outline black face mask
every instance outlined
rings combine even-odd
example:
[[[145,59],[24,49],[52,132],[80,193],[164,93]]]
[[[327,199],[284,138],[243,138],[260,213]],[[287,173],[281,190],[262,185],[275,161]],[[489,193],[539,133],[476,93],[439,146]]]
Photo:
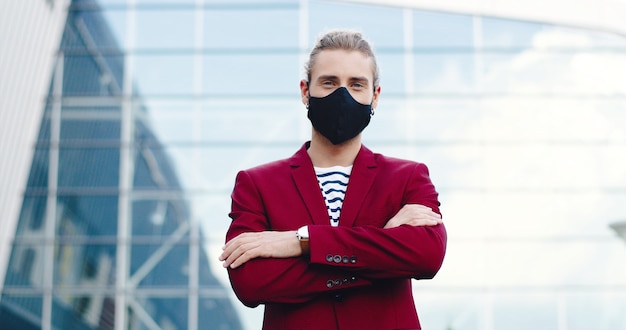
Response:
[[[320,98],[309,96],[308,116],[314,128],[324,136],[330,140],[334,145],[340,144],[357,136],[369,123],[373,113],[371,104],[362,104],[356,101],[345,87],[340,87],[327,96]]]

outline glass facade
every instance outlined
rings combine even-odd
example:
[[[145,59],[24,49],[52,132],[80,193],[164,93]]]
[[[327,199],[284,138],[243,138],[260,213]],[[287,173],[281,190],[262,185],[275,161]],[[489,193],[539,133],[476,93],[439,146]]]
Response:
[[[128,76],[129,62],[95,1],[73,1],[69,11],[36,146],[0,303],[0,324],[3,329],[242,329],[242,324],[229,296],[231,292],[214,276],[205,247],[207,239],[190,207],[190,197],[183,187],[175,164],[151,126],[150,112],[136,78]]]
[[[382,93],[377,111],[364,135],[364,144],[377,152],[427,163],[439,192],[450,242],[443,268],[434,280],[414,282],[415,301],[424,329],[620,329],[626,327],[626,245],[612,233],[609,224],[626,218],[626,38],[615,34],[529,22],[336,1],[302,0],[249,1],[75,0],[71,4],[37,144],[0,303],[0,324],[19,324],[21,329],[65,328],[194,329],[259,329],[263,308],[246,309],[234,298],[217,258],[229,222],[230,194],[238,170],[292,155],[311,134],[298,89],[308,51],[318,35],[329,28],[360,29],[374,44],[381,70]]]

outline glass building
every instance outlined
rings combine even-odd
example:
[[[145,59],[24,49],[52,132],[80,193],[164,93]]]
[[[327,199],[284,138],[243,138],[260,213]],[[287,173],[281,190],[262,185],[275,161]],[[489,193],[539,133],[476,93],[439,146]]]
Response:
[[[28,329],[259,329],[263,308],[247,309],[235,299],[217,257],[229,224],[230,193],[238,170],[292,155],[311,134],[298,86],[308,53],[318,34],[334,27],[361,30],[374,45],[381,71],[381,98],[375,116],[364,134],[364,144],[377,152],[427,163],[439,193],[450,244],[441,272],[433,280],[414,282],[415,301],[424,329],[626,329],[626,246],[608,227],[626,216],[626,33],[525,20],[405,6],[401,1],[373,1],[269,0],[229,1],[207,0],[39,0],[42,6],[65,12],[63,34],[55,48],[53,71],[45,77],[49,90],[46,98],[38,101],[40,116],[31,118],[40,127],[30,147],[29,176],[20,187],[18,216],[0,221],[16,223],[1,243],[9,250],[0,299],[0,329]]]
[[[117,321],[122,329],[242,329],[241,324],[226,289],[213,275],[204,246],[206,240],[190,210],[189,197],[183,188],[170,156],[151,127],[150,112],[144,101],[140,87],[124,74],[128,67],[117,41],[96,2],[75,0],[70,6],[43,115],[8,265],[0,305],[0,324],[2,329],[114,329]]]

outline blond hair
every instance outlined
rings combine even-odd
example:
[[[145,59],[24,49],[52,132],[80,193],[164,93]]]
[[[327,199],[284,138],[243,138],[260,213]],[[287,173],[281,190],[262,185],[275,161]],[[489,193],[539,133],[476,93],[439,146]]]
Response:
[[[311,70],[315,63],[315,59],[320,52],[324,50],[336,50],[338,49],[350,51],[358,51],[372,59],[373,67],[373,85],[375,89],[379,84],[379,71],[375,56],[372,47],[368,41],[364,39],[364,38],[360,32],[349,30],[332,30],[319,37],[309,56],[309,60],[305,64],[306,81],[311,81]]]

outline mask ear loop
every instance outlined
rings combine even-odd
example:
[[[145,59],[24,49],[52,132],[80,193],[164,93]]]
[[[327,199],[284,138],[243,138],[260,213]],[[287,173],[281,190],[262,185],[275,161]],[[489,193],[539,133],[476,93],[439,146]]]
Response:
[[[373,117],[375,113],[375,109],[373,106],[371,109],[370,116]],[[376,90],[376,89],[374,86],[374,94]],[[371,104],[370,102],[370,107],[373,102],[373,99]]]
[[[305,105],[306,109],[309,109],[309,104],[310,100],[309,102],[311,96],[310,95],[309,83],[308,81],[306,82],[308,95],[307,104]]]

